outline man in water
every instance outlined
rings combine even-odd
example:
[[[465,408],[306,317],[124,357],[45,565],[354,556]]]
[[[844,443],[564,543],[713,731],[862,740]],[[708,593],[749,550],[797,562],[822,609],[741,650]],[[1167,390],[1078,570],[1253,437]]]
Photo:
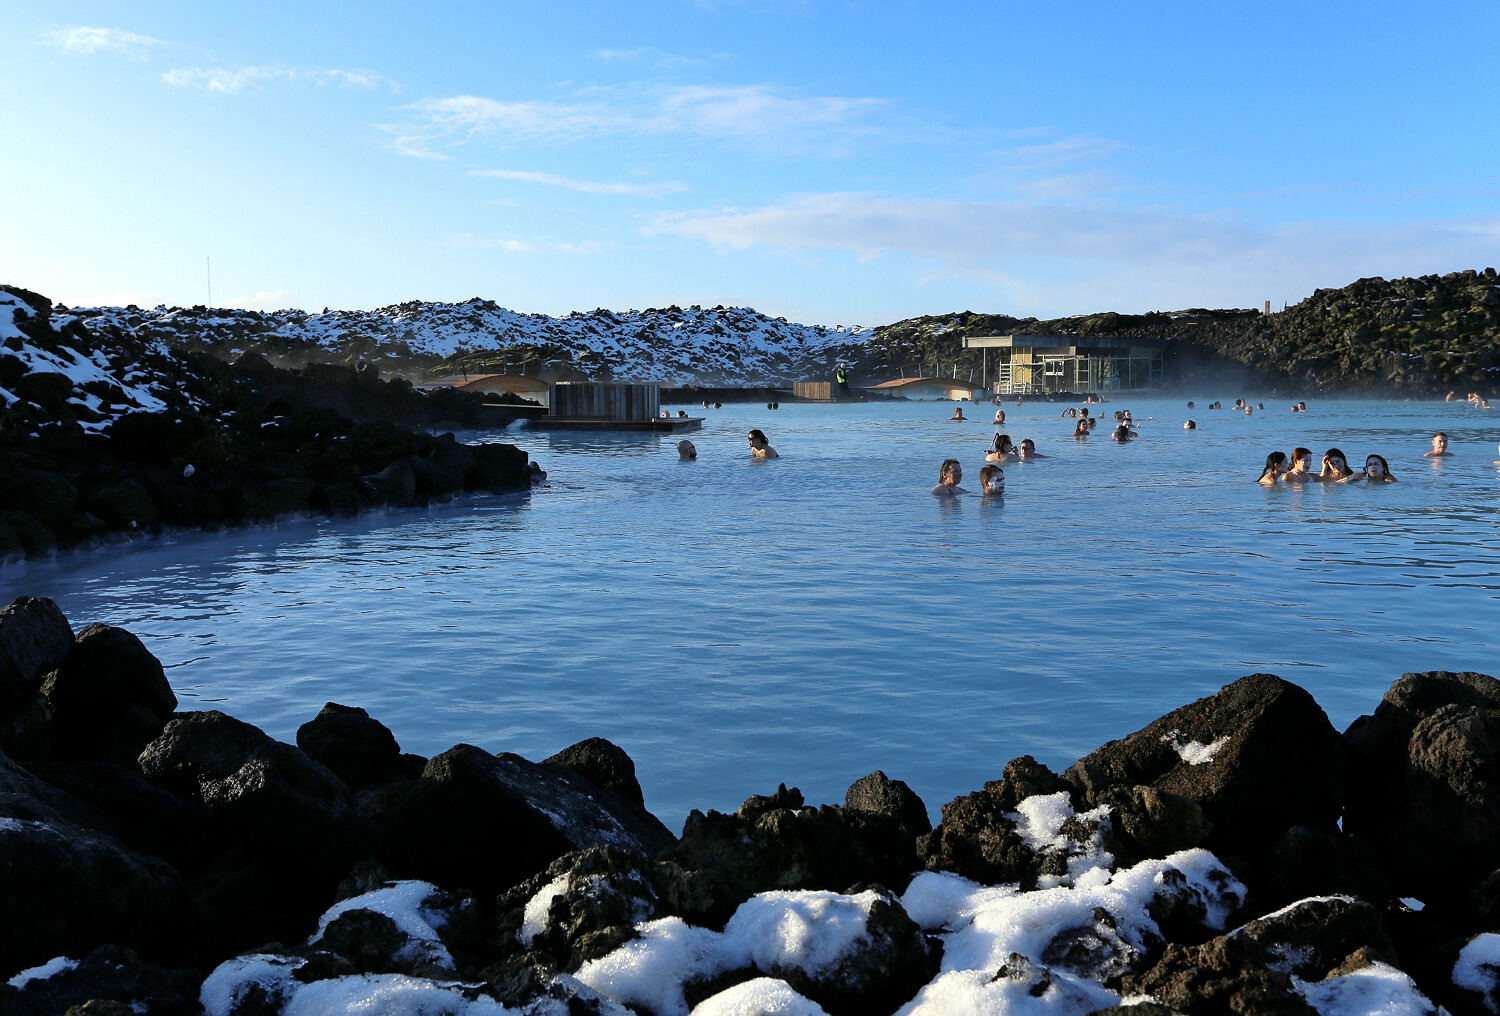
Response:
[[[963,422],[967,419],[963,416],[963,411],[961,406],[955,408],[953,416],[950,418],[950,422]]]
[[[962,478],[962,468],[958,459],[945,459],[940,467],[940,483],[932,489],[932,495],[940,497],[951,497],[957,494],[969,492],[958,485]]]
[[[1047,456],[1037,453],[1034,441],[1028,438],[1023,440],[1020,446],[1020,458],[1024,461],[1047,457]]]
[[[982,492],[987,495],[1003,495],[1005,491],[1005,481],[1003,469],[996,465],[986,465],[981,470],[980,476]]]
[[[1194,430],[1198,428],[1195,421],[1190,419],[1184,422],[1184,430]]]
[[[679,452],[680,460],[685,461],[696,460],[696,449],[691,441],[684,439],[678,443],[677,448]]]
[[[1431,437],[1432,446],[1432,450],[1424,454],[1424,457],[1448,457],[1453,454],[1447,450],[1449,439],[1445,432],[1437,432]]]

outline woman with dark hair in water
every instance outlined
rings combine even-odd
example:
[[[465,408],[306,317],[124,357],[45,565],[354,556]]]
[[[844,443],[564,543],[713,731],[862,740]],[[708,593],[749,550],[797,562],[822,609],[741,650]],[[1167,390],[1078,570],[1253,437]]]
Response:
[[[950,497],[967,491],[958,485],[962,478],[962,468],[958,459],[945,459],[940,466],[940,477],[938,485],[933,488],[932,495],[942,497]]]
[[[1122,422],[1115,430],[1112,435],[1112,440],[1123,443],[1131,440],[1134,434],[1127,425]]]
[[[1088,419],[1080,417],[1072,436],[1076,438],[1085,438],[1089,436],[1090,430]]]
[[[748,439],[752,457],[759,459],[770,459],[779,458],[778,453],[769,445],[766,437],[760,429],[754,429],[749,432]]]
[[[1284,470],[1286,461],[1285,453],[1278,451],[1274,451],[1267,456],[1264,469],[1258,480],[1261,484],[1273,485],[1277,482]]]
[[[1008,462],[1017,460],[1016,450],[1009,435],[1003,434],[995,434],[986,456],[986,462]]]
[[[1395,477],[1391,475],[1386,461],[1381,455],[1373,454],[1367,456],[1365,467],[1365,477],[1368,483],[1383,483],[1398,482]]]
[[[1347,464],[1347,458],[1341,450],[1335,447],[1327,450],[1322,458],[1320,471],[1316,478],[1323,483],[1343,482],[1347,481],[1354,475]]]

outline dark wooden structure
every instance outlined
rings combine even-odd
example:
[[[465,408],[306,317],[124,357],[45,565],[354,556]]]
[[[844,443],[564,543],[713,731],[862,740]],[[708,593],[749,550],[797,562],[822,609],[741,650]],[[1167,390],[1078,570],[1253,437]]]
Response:
[[[549,386],[549,414],[532,420],[528,426],[537,429],[573,429],[671,431],[701,428],[702,418],[660,416],[660,386],[656,384],[636,384],[591,382],[579,383],[557,382]]]

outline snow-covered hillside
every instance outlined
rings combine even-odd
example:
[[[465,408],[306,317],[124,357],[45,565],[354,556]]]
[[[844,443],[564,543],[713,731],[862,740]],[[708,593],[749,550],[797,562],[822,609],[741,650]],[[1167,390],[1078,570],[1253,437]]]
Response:
[[[587,378],[729,385],[785,383],[828,369],[832,359],[862,345],[874,331],[865,327],[800,325],[746,308],[675,307],[617,312],[601,309],[559,317],[515,312],[477,298],[461,304],[410,302],[370,311],[267,312],[214,308],[58,308],[59,327],[74,319],[91,332],[102,333],[112,328],[140,338],[160,341],[173,348],[208,351],[229,359],[249,350],[292,360],[378,361],[385,371],[420,371],[448,361],[491,361],[496,369],[519,369],[524,357],[527,371],[577,372]]]

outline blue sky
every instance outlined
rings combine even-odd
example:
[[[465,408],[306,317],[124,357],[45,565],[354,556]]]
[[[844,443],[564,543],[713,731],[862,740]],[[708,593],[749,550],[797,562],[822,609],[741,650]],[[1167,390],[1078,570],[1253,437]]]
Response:
[[[252,307],[371,308],[406,300],[488,298],[523,312],[732,303],[810,323],[870,324],[961,309],[1036,315],[1287,303],[1363,276],[1439,273],[1500,263],[1499,3],[853,3],[660,0],[632,3],[57,3],[0,3],[8,35],[0,72],[0,278],[69,303],[203,303],[206,257],[212,257],[214,303]]]

